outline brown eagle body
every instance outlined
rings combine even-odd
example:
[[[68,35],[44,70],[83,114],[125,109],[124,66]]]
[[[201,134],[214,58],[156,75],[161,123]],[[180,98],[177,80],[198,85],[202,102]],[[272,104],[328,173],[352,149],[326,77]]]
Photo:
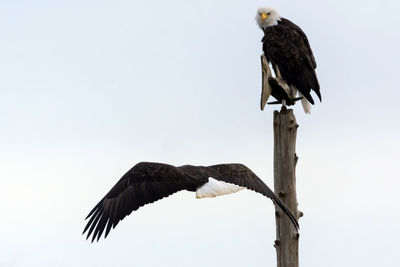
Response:
[[[315,91],[315,92],[321,101],[320,87],[315,70],[317,65],[308,40],[304,32],[298,26],[287,19],[283,18],[280,18],[275,25],[267,27],[263,29],[265,35],[262,40],[263,44],[263,50],[267,60],[271,62],[275,72],[277,72],[276,68],[277,66],[282,77],[289,85],[294,85],[310,103],[315,104],[310,94],[311,89]]]
[[[300,97],[305,96],[301,100],[305,113],[310,113],[311,108],[310,103],[314,105],[314,101],[310,93],[312,89],[321,101],[320,87],[315,70],[317,66],[314,56],[307,37],[301,28],[289,20],[280,16],[277,10],[270,7],[262,7],[257,10],[255,19],[258,25],[264,31],[264,36],[262,40],[263,44],[263,52],[269,63],[271,63],[276,76],[286,81],[292,92],[294,97],[298,91]]]
[[[205,167],[188,165],[177,167],[167,164],[146,162],[142,162],[137,164],[126,173],[112,188],[98,204],[94,207],[86,218],[90,218],[83,232],[88,231],[87,238],[92,234],[92,242],[97,238],[98,241],[105,229],[105,238],[109,233],[112,227],[114,229],[117,224],[133,211],[144,205],[161,199],[182,190],[196,191],[210,183],[211,179],[215,179],[217,183],[220,182],[222,187],[228,186],[244,187],[259,193],[271,199],[275,204],[279,206],[290,219],[296,228],[298,228],[298,222],[292,214],[267,185],[248,168],[241,164],[222,164]],[[222,194],[235,192],[239,189],[227,189],[231,191],[220,193]],[[219,195],[213,191],[214,196]]]

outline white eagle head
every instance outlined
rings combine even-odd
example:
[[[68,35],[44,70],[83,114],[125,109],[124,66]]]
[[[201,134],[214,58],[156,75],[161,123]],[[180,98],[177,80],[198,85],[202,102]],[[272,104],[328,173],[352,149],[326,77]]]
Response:
[[[275,9],[268,7],[262,7],[258,9],[257,12],[255,19],[256,19],[257,23],[261,29],[265,29],[267,27],[276,25],[280,19],[280,15],[279,14]]]

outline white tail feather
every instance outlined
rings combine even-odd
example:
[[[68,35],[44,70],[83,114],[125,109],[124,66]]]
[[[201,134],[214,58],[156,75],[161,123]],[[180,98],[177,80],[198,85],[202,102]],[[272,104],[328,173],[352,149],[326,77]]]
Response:
[[[302,102],[303,109],[306,114],[311,114],[311,105],[309,101],[299,92],[298,91],[299,96],[304,98],[301,99],[301,104]]]
[[[245,188],[237,185],[228,183],[221,181],[219,181],[211,177],[210,177],[208,182],[200,187],[196,189],[196,198],[213,197],[237,192],[243,189]]]

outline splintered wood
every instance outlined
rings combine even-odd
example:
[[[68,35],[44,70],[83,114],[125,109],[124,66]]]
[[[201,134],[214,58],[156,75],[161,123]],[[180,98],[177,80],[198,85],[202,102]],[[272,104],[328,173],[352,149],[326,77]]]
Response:
[[[294,105],[296,101],[301,100],[301,97],[297,98],[295,97],[294,92],[286,82],[287,81],[283,80],[280,74],[279,68],[276,65],[276,73],[277,77],[273,77],[270,67],[265,55],[261,55],[262,77],[262,84],[261,99],[260,104],[261,110],[264,110],[266,104],[268,100],[271,95],[277,100],[267,104],[279,104]]]
[[[261,110],[264,110],[265,105],[267,102],[272,92],[272,89],[269,83],[268,79],[272,77],[271,69],[269,68],[269,64],[265,56],[261,54],[262,79],[262,86],[261,101],[260,106],[261,104]]]

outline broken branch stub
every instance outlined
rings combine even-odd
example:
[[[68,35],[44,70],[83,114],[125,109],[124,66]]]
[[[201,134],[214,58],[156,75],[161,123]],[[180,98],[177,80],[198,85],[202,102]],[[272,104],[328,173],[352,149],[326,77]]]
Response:
[[[265,55],[261,55],[262,77],[262,89],[260,106],[263,111],[268,100],[271,94],[277,101],[270,102],[267,104],[281,104],[284,99],[287,106],[294,105],[296,101],[302,99],[302,97],[294,97],[293,93],[290,87],[285,80],[283,80],[280,76],[279,70],[276,66],[278,73],[278,77],[273,77],[270,67]]]

